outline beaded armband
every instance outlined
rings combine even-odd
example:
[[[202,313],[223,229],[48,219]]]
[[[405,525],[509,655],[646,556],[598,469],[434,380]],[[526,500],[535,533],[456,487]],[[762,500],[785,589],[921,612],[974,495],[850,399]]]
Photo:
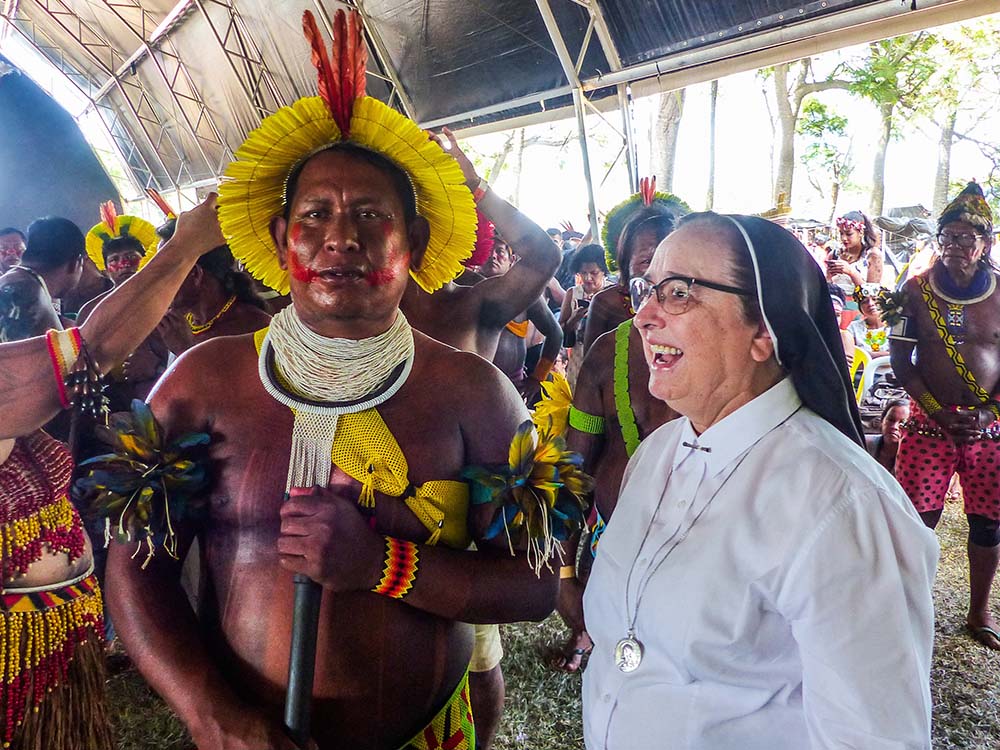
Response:
[[[917,400],[924,409],[928,415],[932,415],[943,410],[942,406],[933,395],[928,392],[924,392],[918,396]]]
[[[526,421],[518,429],[510,445],[507,465],[467,467],[461,474],[471,482],[471,500],[474,505],[490,505],[493,509],[493,519],[483,536],[489,540],[503,533],[507,536],[510,552],[514,554],[513,535],[522,532],[527,548],[528,561],[538,576],[554,554],[562,560],[562,547],[558,542],[565,541],[584,524],[585,495],[593,489],[593,479],[581,470],[582,458],[579,454],[568,450],[562,437],[543,430],[537,437],[531,421]]]
[[[603,434],[605,426],[605,419],[598,415],[593,415],[578,409],[571,405],[569,409],[569,414],[568,421],[570,426],[579,431],[594,435]]]
[[[418,548],[415,543],[386,536],[386,556],[383,574],[379,583],[371,589],[372,592],[397,599],[402,599],[410,592],[416,577],[419,561]]]
[[[65,409],[69,408],[71,404],[66,385],[66,380],[77,361],[81,349],[82,339],[78,328],[71,328],[67,330],[60,330],[50,329],[46,334],[47,348],[53,368],[61,406]]]
[[[174,526],[179,522],[202,520],[208,513],[208,504],[204,492],[209,486],[209,469],[208,448],[211,437],[206,433],[188,433],[168,442],[147,404],[133,399],[131,412],[112,414],[110,426],[97,425],[96,436],[114,451],[79,463],[81,474],[73,488],[74,499],[81,505],[89,506],[96,516],[105,517],[107,542],[115,529],[119,541],[137,544],[136,554],[146,547],[144,569],[154,555],[157,546],[162,546],[171,557],[177,558],[178,541]]]

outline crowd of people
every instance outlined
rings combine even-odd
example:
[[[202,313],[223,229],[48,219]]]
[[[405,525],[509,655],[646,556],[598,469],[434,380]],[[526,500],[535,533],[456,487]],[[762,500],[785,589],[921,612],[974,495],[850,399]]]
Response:
[[[216,195],[179,217],[164,203],[160,228],[104,202],[89,233],[56,216],[0,231],[0,479],[3,588],[0,639],[0,731],[5,747],[103,750],[112,747],[104,696],[106,655],[115,643],[185,724],[196,747],[232,750],[490,748],[505,704],[499,624],[561,615],[570,632],[549,656],[556,670],[582,670],[584,739],[588,748],[930,748],[936,525],[954,474],[960,476],[969,529],[969,634],[987,648],[1000,649],[989,593],[1000,557],[1000,298],[990,254],[994,225],[981,189],[972,182],[938,217],[937,258],[927,270],[890,281],[877,231],[860,211],[837,219],[838,241],[818,252],[765,218],[694,211],[650,181],[606,214],[602,238],[540,227],[486,184],[449,130],[431,138],[400,114],[364,94],[357,16],[337,13],[334,57],[355,62],[335,71],[309,12],[304,20],[321,92],[269,117],[238,152]],[[855,392],[862,359],[899,386],[866,436]]]

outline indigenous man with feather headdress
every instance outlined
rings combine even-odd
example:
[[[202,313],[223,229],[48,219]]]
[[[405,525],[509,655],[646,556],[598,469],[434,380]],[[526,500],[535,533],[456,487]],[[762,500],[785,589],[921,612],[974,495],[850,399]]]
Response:
[[[894,372],[911,397],[911,418],[905,424],[896,463],[896,476],[926,523],[933,529],[941,517],[950,479],[956,471],[961,477],[969,528],[970,604],[966,625],[971,636],[988,648],[1000,651],[1000,629],[989,608],[989,593],[1000,559],[1000,356],[997,345],[1000,340],[1000,296],[997,292],[997,271],[990,259],[993,226],[991,212],[979,185],[972,182],[947,206],[939,218],[937,238],[941,255],[931,268],[906,282],[902,297],[882,295],[883,318],[892,326],[890,356]]]
[[[544,456],[522,423],[528,415],[511,384],[477,355],[457,351],[413,330],[398,307],[411,278],[429,293],[456,277],[473,244],[476,222],[473,197],[457,162],[408,119],[364,94],[364,40],[359,15],[337,12],[331,59],[310,13],[303,20],[320,76],[319,97],[304,98],[269,117],[240,148],[220,192],[220,220],[229,245],[251,273],[282,293],[290,288],[293,303],[255,335],[216,338],[185,353],[152,394],[149,405],[160,424],[149,436],[212,432],[208,463],[216,476],[202,503],[185,501],[192,513],[171,515],[164,505],[129,522],[128,507],[116,518],[126,530],[145,532],[111,550],[112,607],[120,633],[139,668],[182,718],[199,747],[256,750],[294,747],[280,726],[292,628],[293,572],[321,584],[310,737],[320,749],[474,748],[467,676],[473,638],[471,623],[540,619],[552,611],[557,581],[550,569],[537,573],[507,550],[522,541],[516,526],[553,531],[554,516],[540,515],[531,497],[555,503],[565,454],[555,442]],[[157,547],[149,519],[163,512],[168,551],[180,556],[197,534],[210,587],[199,623],[177,584],[179,563]],[[550,537],[530,536],[528,547],[538,568],[554,548]],[[491,496],[525,501],[495,514]],[[486,482],[471,488],[463,474]],[[136,540],[145,552],[134,558]]]

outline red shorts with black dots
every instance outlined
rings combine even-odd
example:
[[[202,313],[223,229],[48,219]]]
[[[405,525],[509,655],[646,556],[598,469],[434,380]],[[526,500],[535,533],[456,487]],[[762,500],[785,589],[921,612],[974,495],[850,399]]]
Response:
[[[977,514],[993,520],[1000,520],[1000,441],[989,437],[967,444],[958,445],[942,432],[936,422],[929,418],[916,402],[911,400],[911,416],[904,428],[895,465],[895,476],[919,513],[942,510],[952,475],[957,472],[961,479],[966,514]],[[999,425],[995,423],[985,432],[989,435],[996,434]]]

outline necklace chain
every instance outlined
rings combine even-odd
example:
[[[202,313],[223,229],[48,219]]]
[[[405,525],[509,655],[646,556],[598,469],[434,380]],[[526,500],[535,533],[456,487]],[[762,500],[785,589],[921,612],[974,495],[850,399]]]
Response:
[[[749,447],[740,458],[737,464],[713,493],[685,531],[681,533],[674,543],[654,565],[650,565],[642,575],[637,586],[635,606],[629,618],[628,633],[630,637],[635,635],[635,626],[642,599],[653,576],[678,545],[684,541],[691,529],[707,510],[713,501],[749,454]],[[625,596],[626,614],[630,609],[629,602],[632,576],[639,558],[651,531],[653,520],[659,512],[668,492],[669,482],[673,474],[672,469],[663,491],[635,555],[626,580]],[[678,531],[673,534],[660,545],[650,557],[654,559],[677,537],[681,527],[678,527]],[[691,450],[696,450],[697,446]]]
[[[216,322],[234,305],[237,300],[237,296],[233,294],[214,317],[204,323],[196,323],[192,312],[185,313],[185,319],[193,335],[199,335],[211,329]]]
[[[682,532],[661,558],[653,565],[648,566],[640,578],[636,591],[636,601],[628,621],[628,638],[634,638],[636,623],[642,599],[654,575],[678,545],[684,541],[691,530],[709,508],[713,501],[744,462],[753,448],[764,436],[764,434],[744,451],[733,468],[695,516],[686,530]],[[625,597],[626,615],[630,610],[630,600],[631,580],[643,548],[650,534],[653,522],[660,510],[668,492],[669,482],[675,470],[671,469],[660,498],[647,526],[626,578]],[[679,529],[667,539],[650,555],[652,560],[678,536]],[[802,407],[800,406],[773,428],[778,429]],[[700,447],[695,440],[695,444],[691,449],[692,453]]]

